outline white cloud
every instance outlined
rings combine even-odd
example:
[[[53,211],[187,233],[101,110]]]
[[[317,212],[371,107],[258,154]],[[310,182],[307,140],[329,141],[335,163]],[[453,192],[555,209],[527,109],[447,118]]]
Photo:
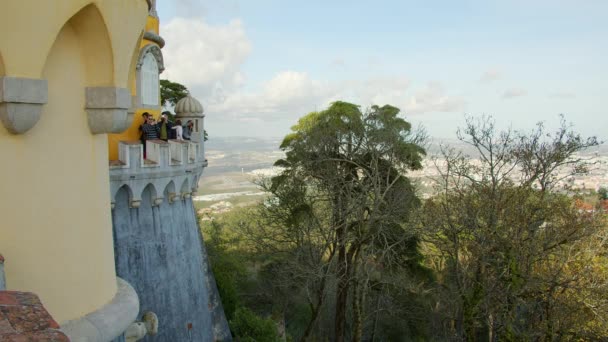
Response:
[[[420,114],[428,112],[459,112],[463,110],[465,106],[464,100],[458,97],[448,96],[443,86],[437,82],[431,82],[426,86],[419,90],[412,96],[408,100],[404,107],[407,113],[416,114]]]
[[[207,24],[203,19],[174,18],[166,24],[161,27],[161,33],[167,43],[163,51],[166,69],[160,78],[166,78],[184,84],[192,90],[197,89],[205,93],[208,100],[210,93],[232,91],[245,83],[246,78],[241,70],[241,66],[250,54],[252,47],[240,20],[236,19],[223,26],[215,26]]]
[[[488,70],[487,70],[482,74],[480,78],[480,82],[485,83],[489,83],[498,80],[502,77],[501,72],[496,69],[490,69]]]
[[[255,116],[270,118],[276,118],[286,115],[294,115],[298,117],[303,114],[325,104],[335,91],[328,83],[311,79],[305,72],[285,71],[279,73],[261,86],[259,91],[250,92],[238,91],[228,96],[224,102],[210,105],[210,111],[223,114],[224,118],[242,121],[248,120]]]
[[[264,83],[258,91],[248,92],[238,91],[228,96],[225,102],[209,105],[209,112],[215,113],[227,120],[249,121],[253,118],[263,118],[268,120],[283,119],[294,120],[306,113],[311,111],[325,109],[331,102],[342,100],[360,104],[364,108],[374,104],[381,105],[390,104],[399,107],[407,114],[421,114],[429,112],[458,112],[464,108],[464,101],[460,98],[448,95],[441,84],[433,82],[419,89],[410,89],[410,81],[404,77],[375,78],[364,80],[354,80],[335,82],[324,81],[313,79],[306,72],[286,71],[277,74],[270,80]]]
[[[512,89],[508,89],[503,93],[502,98],[505,99],[510,99],[512,98],[525,96],[528,94],[526,90],[521,88],[510,88]]]
[[[420,88],[412,88],[409,78],[399,75],[352,80],[333,81],[313,78],[306,72],[289,70],[278,72],[270,79],[258,85],[249,84],[242,67],[252,50],[252,45],[240,20],[233,20],[225,25],[210,25],[200,18],[190,18],[176,17],[161,27],[161,33],[167,42],[167,46],[163,49],[166,70],[160,77],[185,84],[204,105],[208,114],[225,122],[234,121],[244,123],[260,122],[266,120],[285,120],[294,121],[299,117],[311,111],[324,109],[333,101],[342,100],[360,104],[363,108],[375,104],[380,105],[389,104],[399,107],[407,114],[421,114],[429,112],[451,112],[460,111],[464,105],[464,101],[448,94],[440,83],[431,83]],[[333,64],[337,66],[346,64],[343,59],[337,58]],[[377,59],[370,58],[370,64],[378,63]]]

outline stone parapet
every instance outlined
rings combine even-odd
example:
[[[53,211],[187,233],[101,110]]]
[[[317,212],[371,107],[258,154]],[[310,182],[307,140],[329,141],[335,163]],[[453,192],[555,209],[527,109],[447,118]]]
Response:
[[[167,142],[161,140],[146,141],[146,160],[143,155],[143,146],[138,142],[131,142],[123,141],[119,143],[119,160],[110,162],[110,186],[112,207],[114,207],[115,196],[119,189],[126,187],[130,195],[130,207],[135,208],[139,207],[143,190],[147,187],[152,186],[153,201],[157,206],[166,198],[169,203],[182,199],[189,198],[196,193],[198,182],[203,170],[207,165],[207,160],[201,160],[201,146],[198,142],[171,140]]]
[[[74,341],[107,342],[119,337],[125,333],[132,323],[136,321],[139,308],[139,299],[137,294],[131,285],[121,278],[117,278],[117,292],[114,298],[107,304],[101,308],[78,319],[68,321],[61,324],[61,330]]]

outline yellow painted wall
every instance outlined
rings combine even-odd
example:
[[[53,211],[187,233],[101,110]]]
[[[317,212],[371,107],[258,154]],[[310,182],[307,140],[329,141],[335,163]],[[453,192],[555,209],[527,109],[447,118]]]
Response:
[[[49,97],[38,123],[23,135],[11,135],[0,124],[0,156],[3,160],[0,175],[2,180],[0,206],[0,251],[6,258],[5,269],[8,289],[36,292],[56,320],[60,322],[76,318],[98,309],[110,301],[116,293],[116,278],[114,264],[108,169],[107,134],[90,134],[84,107],[85,87],[102,85],[127,87],[134,53],[146,21],[147,1],[101,0],[94,1],[80,0],[45,1],[33,0],[3,0],[0,12],[0,55],[5,75],[48,79]]]
[[[151,114],[158,120],[161,112],[162,111],[155,108],[138,108],[135,113],[133,123],[128,129],[121,133],[115,134],[108,134],[108,151],[110,160],[118,160],[118,146],[120,141],[136,141],[140,139],[140,134],[139,127],[143,122],[142,115],[145,111]],[[146,21],[145,30],[159,34],[159,19],[151,16],[148,16]],[[132,75],[133,81],[130,85],[132,95],[135,96],[137,91],[135,77],[135,72],[134,70]],[[139,47],[140,49],[150,44],[159,45],[146,39],[142,39]]]

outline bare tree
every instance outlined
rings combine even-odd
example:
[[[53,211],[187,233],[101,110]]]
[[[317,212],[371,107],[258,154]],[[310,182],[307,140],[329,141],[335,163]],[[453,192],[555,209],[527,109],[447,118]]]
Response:
[[[573,326],[568,327],[555,316],[569,292],[584,282],[580,274],[566,272],[581,254],[575,251],[598,232],[601,226],[597,216],[578,212],[569,196],[557,192],[563,179],[588,172],[594,162],[580,156],[581,151],[599,144],[596,138],[585,139],[573,132],[563,119],[561,127],[553,134],[548,134],[541,123],[533,133],[522,133],[509,130],[498,132],[491,118],[474,119],[467,117],[467,125],[457,133],[460,140],[473,147],[477,154],[475,159],[448,148],[442,148],[443,161],[437,164],[440,174],[437,185],[439,195],[425,203],[420,225],[427,229],[426,239],[431,245],[440,275],[441,293],[439,306],[446,314],[445,328],[448,336],[455,340],[554,340],[566,334],[576,334]]]

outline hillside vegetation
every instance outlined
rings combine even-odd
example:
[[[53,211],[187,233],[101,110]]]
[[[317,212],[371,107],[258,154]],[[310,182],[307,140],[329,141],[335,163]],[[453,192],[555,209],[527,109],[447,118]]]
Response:
[[[457,138],[475,152],[475,160],[460,151],[445,147],[440,150],[432,196],[423,200],[409,174],[423,167],[425,135],[400,117],[397,107],[377,105],[364,112],[351,103],[336,102],[326,110],[305,115],[280,144],[285,156],[274,164],[282,169],[279,174],[256,181],[265,195],[257,202],[214,217],[202,224],[212,266],[232,331],[240,341],[599,341],[608,339],[608,232],[603,202],[597,200],[597,206],[582,206],[584,199],[563,180],[588,173],[594,166],[594,160],[581,156],[584,151],[599,144],[595,138],[583,138],[564,122],[556,132],[549,132],[540,124],[531,132],[498,131],[490,118],[469,118]]]

